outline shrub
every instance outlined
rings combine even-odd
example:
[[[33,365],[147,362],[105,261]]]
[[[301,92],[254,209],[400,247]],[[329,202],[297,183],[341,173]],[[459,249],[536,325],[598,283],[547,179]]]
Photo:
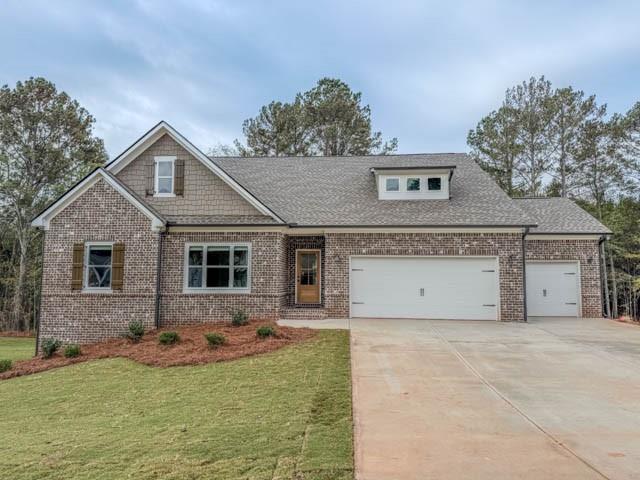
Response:
[[[48,339],[44,339],[42,343],[42,352],[44,358],[49,358],[53,356],[56,351],[60,348],[61,342],[54,339],[50,338]]]
[[[237,327],[247,325],[249,322],[249,315],[243,310],[241,309],[231,310],[231,321],[232,325]]]
[[[73,358],[79,356],[81,353],[81,349],[79,345],[75,344],[70,344],[65,347],[64,352],[64,356],[67,358]]]
[[[131,321],[128,326],[128,331],[125,335],[131,342],[137,343],[141,340],[144,334],[144,326],[142,322],[138,321]]]
[[[6,372],[12,368],[12,361],[8,359],[3,359],[5,360],[0,360],[0,373]]]
[[[218,333],[207,333],[203,335],[207,341],[210,348],[216,348],[225,344],[227,341],[226,337],[222,334]]]
[[[274,328],[271,326],[260,326],[256,331],[256,333],[258,337],[263,339],[268,337],[275,336],[276,332]]]
[[[177,343],[180,339],[180,338],[177,332],[173,331],[165,331],[167,332],[162,332],[159,336],[159,343],[163,345],[171,345]]]

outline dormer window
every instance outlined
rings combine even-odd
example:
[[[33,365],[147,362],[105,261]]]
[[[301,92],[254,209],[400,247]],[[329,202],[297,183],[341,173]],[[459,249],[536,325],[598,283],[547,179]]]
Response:
[[[378,199],[383,200],[404,200],[449,199],[450,189],[450,182],[455,166],[428,166],[424,167],[375,167],[370,170],[375,174],[378,191]]]
[[[155,158],[155,186],[154,188],[155,196],[174,196],[174,194],[175,158],[174,156],[159,156]]]
[[[400,183],[399,178],[387,178],[386,181],[386,191],[389,192],[397,192],[399,191]]]

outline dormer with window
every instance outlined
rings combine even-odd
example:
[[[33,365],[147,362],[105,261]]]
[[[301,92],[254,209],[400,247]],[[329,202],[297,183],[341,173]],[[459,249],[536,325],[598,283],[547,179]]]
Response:
[[[449,199],[450,193],[449,189],[451,177],[455,166],[446,166],[442,167],[380,167],[370,169],[375,176],[378,192],[378,199],[383,200],[412,200],[435,199]]]

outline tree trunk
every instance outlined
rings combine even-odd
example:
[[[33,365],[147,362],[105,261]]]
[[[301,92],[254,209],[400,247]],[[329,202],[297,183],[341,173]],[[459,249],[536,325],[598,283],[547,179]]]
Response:
[[[612,288],[611,296],[612,298],[612,309],[611,313],[613,318],[618,318],[618,304],[617,291],[616,276],[613,257],[611,247],[608,240],[606,241],[609,246],[609,258],[611,274]]]
[[[19,254],[19,268],[13,299],[13,325],[15,330],[25,330],[23,310],[23,303],[25,284],[27,265],[27,245],[25,239],[21,238],[19,242],[20,249]]]

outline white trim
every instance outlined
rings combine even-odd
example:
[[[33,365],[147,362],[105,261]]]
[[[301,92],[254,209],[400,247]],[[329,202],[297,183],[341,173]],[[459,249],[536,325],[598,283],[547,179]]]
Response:
[[[502,315],[501,309],[502,291],[500,287],[500,276],[501,276],[499,256],[487,255],[420,255],[375,255],[358,254],[354,255],[349,255],[348,268],[348,288],[349,318],[354,318],[352,314],[352,300],[351,296],[353,287],[352,280],[352,258],[425,258],[448,259],[467,259],[472,258],[491,259],[495,260],[496,302],[496,317],[495,321],[501,321]]]
[[[184,247],[183,270],[183,294],[250,294],[252,282],[252,249],[251,242],[232,242],[185,242]],[[211,288],[206,287],[196,288],[188,286],[188,255],[190,247],[198,247],[203,246],[203,272],[202,281],[204,286],[206,279],[206,251],[207,247],[247,247],[247,288],[222,287]],[[229,269],[233,270],[233,256],[230,254],[230,262]],[[233,282],[233,275],[230,275],[230,282]]]
[[[528,240],[587,240],[600,240],[603,234],[585,234],[581,235],[571,234],[542,234],[528,233],[525,238]]]
[[[146,216],[152,221],[152,230],[157,231],[162,230],[166,223],[154,213],[144,204],[137,199],[132,195],[107,173],[101,166],[84,179],[55,202],[31,222],[32,227],[39,227],[48,230],[49,226],[51,220],[101,179],[105,181]]]
[[[113,271],[113,248],[114,242],[108,241],[93,241],[89,242],[85,242],[84,245],[83,272],[83,278],[82,293],[112,293]],[[91,247],[99,247],[102,246],[108,246],[111,248],[110,281],[109,287],[88,287],[89,269],[89,252]]]
[[[294,305],[321,305],[323,300],[322,295],[322,274],[324,270],[322,267],[322,250],[317,248],[302,248],[298,249],[295,249],[294,282]],[[297,254],[299,251],[304,252],[318,252],[318,264],[317,268],[318,274],[319,301],[316,303],[298,303],[298,299],[297,295],[298,289],[298,280],[297,276],[298,270],[297,260],[298,258]]]
[[[176,156],[154,156],[154,197],[175,197],[175,170]],[[161,162],[171,162],[171,192],[159,193],[159,182],[160,178],[158,164]],[[162,176],[162,178],[170,178],[167,176]]]
[[[263,214],[271,217],[279,223],[285,222],[238,183],[216,164],[165,121],[161,121],[153,128],[115,159],[107,165],[106,169],[115,175],[163,135],[167,134],[180,145],[226,183],[255,208]]]
[[[526,260],[525,265],[525,276],[526,274],[526,265],[535,263],[536,264],[555,264],[559,263],[570,264],[577,264],[577,269],[576,273],[577,277],[577,318],[583,317],[582,312],[583,307],[582,302],[582,283],[581,264],[581,260],[573,260],[571,259],[567,260],[562,259],[558,260]],[[572,317],[564,317],[567,318],[574,318]],[[527,295],[527,302],[529,297]]]

